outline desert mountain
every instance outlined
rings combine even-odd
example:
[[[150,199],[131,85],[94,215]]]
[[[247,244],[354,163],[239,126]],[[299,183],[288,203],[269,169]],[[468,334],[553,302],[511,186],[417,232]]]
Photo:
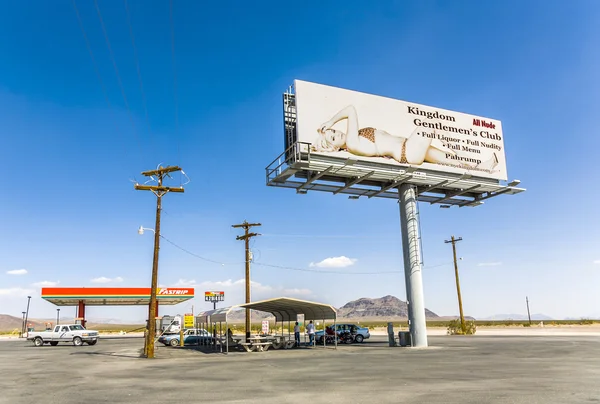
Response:
[[[20,331],[22,326],[22,318],[12,316],[4,314],[0,314],[0,331],[13,331],[15,330]],[[29,319],[28,323],[32,324],[33,327],[37,329],[41,328],[44,324],[36,320]]]
[[[408,318],[408,308],[405,302],[393,296],[389,295],[379,298],[372,299],[370,298],[362,298],[349,302],[338,309],[338,317],[343,318],[382,318]],[[427,319],[439,318],[438,315],[427,309],[425,309]]]

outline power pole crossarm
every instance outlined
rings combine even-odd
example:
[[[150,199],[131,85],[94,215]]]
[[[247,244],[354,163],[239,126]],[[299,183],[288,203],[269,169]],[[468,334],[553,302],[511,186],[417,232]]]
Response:
[[[252,237],[258,236],[261,234],[257,233],[248,233],[246,236],[246,234],[242,236],[236,236],[236,240],[245,240]]]
[[[245,223],[234,225],[231,226],[234,228],[244,228],[248,227],[249,228],[257,226],[261,226],[261,224],[259,223],[251,223],[243,222]]]
[[[151,292],[148,316],[147,333],[145,339],[144,353],[147,358],[154,358],[154,340],[156,333],[157,302],[158,274],[160,231],[162,204],[162,196],[170,192],[182,193],[184,191],[183,187],[175,188],[163,186],[164,177],[169,177],[171,172],[181,171],[181,167],[173,166],[164,167],[160,166],[155,170],[142,172],[142,175],[153,178],[156,177],[157,185],[153,186],[135,184],[134,188],[137,190],[150,191],[154,193],[157,198],[156,213],[156,220],[154,232],[154,247],[153,262],[151,282]]]
[[[245,241],[245,264],[246,296],[245,303],[250,303],[250,288],[251,284],[250,279],[250,253],[249,242],[252,237],[254,237],[261,235],[257,233],[249,233],[250,228],[257,226],[261,226],[261,223],[249,223],[245,221],[241,224],[232,225],[233,228],[244,228],[244,235],[236,237],[236,240],[241,240]],[[249,341],[251,330],[251,313],[249,309],[246,309],[246,320],[245,324],[246,342],[250,342]]]
[[[156,186],[152,186],[140,185],[137,184],[133,187],[137,190],[145,190],[161,192],[165,193],[168,192],[176,192],[183,193],[184,189],[180,187],[175,188],[171,187]]]

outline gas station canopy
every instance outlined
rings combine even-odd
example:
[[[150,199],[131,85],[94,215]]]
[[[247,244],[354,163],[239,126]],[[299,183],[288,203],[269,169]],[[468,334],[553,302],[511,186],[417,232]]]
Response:
[[[150,301],[151,288],[81,287],[43,287],[41,293],[41,297],[45,300],[50,302],[58,306],[77,306],[81,301],[87,306],[101,306],[105,305],[109,306],[126,305],[148,305]],[[160,305],[174,305],[194,298],[194,288],[157,288],[157,300]]]

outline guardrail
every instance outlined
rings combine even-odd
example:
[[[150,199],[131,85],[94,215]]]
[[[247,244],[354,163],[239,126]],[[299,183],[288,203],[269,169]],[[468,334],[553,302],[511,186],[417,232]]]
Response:
[[[272,181],[283,172],[285,168],[294,166],[297,163],[302,161],[310,163],[310,143],[304,142],[296,142],[289,147],[271,162],[266,168],[267,184]]]

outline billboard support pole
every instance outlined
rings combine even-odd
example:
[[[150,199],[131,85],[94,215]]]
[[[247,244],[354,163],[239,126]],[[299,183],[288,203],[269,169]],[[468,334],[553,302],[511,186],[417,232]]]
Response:
[[[409,326],[411,337],[411,345],[414,347],[428,347],[423,289],[421,259],[419,227],[419,218],[417,212],[417,193],[414,185],[404,184],[398,188],[399,192],[399,199],[402,239],[405,275],[406,291],[408,308]]]

